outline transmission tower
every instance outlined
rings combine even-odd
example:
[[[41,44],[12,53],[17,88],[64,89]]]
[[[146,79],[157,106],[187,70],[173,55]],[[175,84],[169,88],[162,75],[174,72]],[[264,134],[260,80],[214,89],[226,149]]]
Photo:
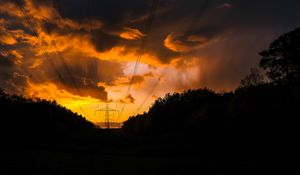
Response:
[[[101,108],[95,111],[95,112],[99,112],[100,113],[100,117],[101,117],[101,113],[104,113],[104,127],[107,129],[111,128],[110,127],[110,123],[111,115],[112,115],[119,112],[117,109],[110,108],[109,106],[109,102],[107,100],[105,103],[105,107],[103,108]]]

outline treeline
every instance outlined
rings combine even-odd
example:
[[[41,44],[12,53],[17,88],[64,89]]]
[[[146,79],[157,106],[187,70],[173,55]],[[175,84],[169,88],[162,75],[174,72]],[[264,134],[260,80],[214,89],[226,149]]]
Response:
[[[0,90],[0,117],[0,135],[3,141],[4,141],[2,145],[8,144],[9,145],[15,145],[19,144],[26,145],[26,144],[35,145],[47,143],[48,144],[57,144],[75,141],[82,141],[88,139],[93,135],[95,126],[80,115],[77,114],[61,106],[54,101],[49,101],[37,98],[35,99],[29,99],[22,96],[14,95],[9,95]]]
[[[129,118],[124,124],[122,128],[125,133],[133,135],[157,135],[180,134],[196,134],[203,137],[218,136],[269,136],[292,135],[299,134],[300,114],[299,101],[299,85],[283,85],[261,84],[261,85],[239,88],[235,92],[221,93],[216,93],[211,90],[207,89],[189,90],[182,93],[167,94],[164,98],[158,98],[150,109],[149,112]]]
[[[130,135],[191,135],[195,134],[202,137],[223,136],[246,136],[259,138],[282,137],[294,137],[300,135],[300,100],[299,96],[300,88],[300,27],[294,30],[281,36],[271,44],[269,48],[260,53],[262,57],[260,63],[260,69],[251,69],[251,73],[242,80],[240,86],[235,90],[231,92],[221,93],[217,93],[207,88],[195,90],[188,90],[182,93],[167,94],[164,98],[157,99],[148,112],[140,115],[130,117],[124,124],[122,128],[124,132]]]

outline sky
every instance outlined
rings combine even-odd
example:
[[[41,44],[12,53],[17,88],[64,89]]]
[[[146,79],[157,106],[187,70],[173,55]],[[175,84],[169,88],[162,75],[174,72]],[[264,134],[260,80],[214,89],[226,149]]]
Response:
[[[104,120],[102,110],[107,102],[110,108],[120,111],[111,114],[111,121],[122,122],[130,116],[147,111],[156,98],[162,97],[167,93],[182,92],[188,89],[207,87],[219,92],[229,91],[238,87],[240,80],[249,73],[250,68],[258,67],[260,58],[258,53],[267,48],[270,43],[280,35],[300,26],[299,0],[159,0],[0,0],[0,88],[11,94],[17,94],[32,98],[43,98],[49,100],[55,100],[60,104],[82,115],[92,122],[100,122]]]

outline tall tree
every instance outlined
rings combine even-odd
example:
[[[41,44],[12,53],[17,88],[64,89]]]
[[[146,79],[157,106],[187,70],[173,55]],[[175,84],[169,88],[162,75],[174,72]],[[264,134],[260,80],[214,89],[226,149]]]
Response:
[[[296,29],[279,37],[278,39],[271,43],[268,49],[261,52],[260,54],[262,58],[260,62],[260,66],[265,70],[267,75],[274,84],[282,83],[299,82],[300,74],[300,28],[296,28]]]
[[[260,73],[259,69],[253,68],[250,69],[250,74],[245,77],[245,78],[241,80],[240,85],[242,87],[246,87],[255,86],[261,84],[265,83],[264,82],[264,76]]]

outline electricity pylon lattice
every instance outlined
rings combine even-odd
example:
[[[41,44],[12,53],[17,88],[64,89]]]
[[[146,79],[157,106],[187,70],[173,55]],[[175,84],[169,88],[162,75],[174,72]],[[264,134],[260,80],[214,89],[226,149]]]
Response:
[[[109,102],[106,102],[105,105],[105,107],[97,110],[94,112],[104,113],[104,128],[109,129],[110,127],[110,115],[113,114],[118,113],[118,111],[119,110],[115,109],[109,107]]]

